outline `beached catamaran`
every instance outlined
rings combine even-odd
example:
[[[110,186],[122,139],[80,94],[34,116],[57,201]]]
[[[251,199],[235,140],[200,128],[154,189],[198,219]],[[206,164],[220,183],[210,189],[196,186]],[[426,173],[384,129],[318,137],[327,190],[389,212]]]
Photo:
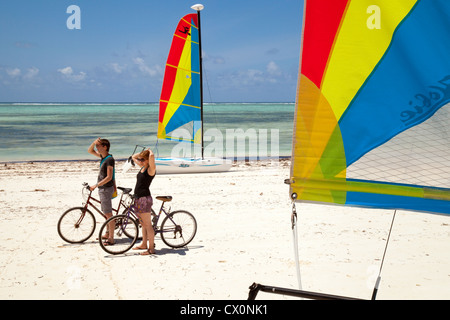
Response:
[[[294,127],[291,174],[287,182],[290,186],[290,195],[293,201],[293,216],[294,244],[297,246],[295,202],[305,202],[388,209],[393,209],[393,224],[396,210],[414,211],[450,215],[450,103],[450,23],[450,0],[304,0],[303,36]],[[250,298],[254,298],[259,290],[316,299],[333,299],[342,297],[254,284],[251,288]],[[371,297],[376,297],[383,259],[378,279]],[[298,256],[296,256],[297,269],[299,277]]]
[[[188,14],[179,21],[174,34],[166,65],[160,100],[158,128],[157,139],[162,139],[200,145],[201,153],[198,158],[156,158],[157,173],[164,173],[220,172],[229,170],[232,162],[219,158],[204,158],[203,128],[203,104],[201,42],[200,15],[203,5],[199,4],[190,7],[198,12],[196,13]]]

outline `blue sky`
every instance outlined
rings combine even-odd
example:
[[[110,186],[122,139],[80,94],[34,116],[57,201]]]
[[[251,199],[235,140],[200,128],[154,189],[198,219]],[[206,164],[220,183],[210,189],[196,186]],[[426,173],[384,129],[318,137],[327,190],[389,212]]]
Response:
[[[301,36],[303,0],[205,0],[201,1],[171,0],[158,1],[150,0],[1,0],[0,7],[0,102],[156,102],[159,98],[166,60],[176,25],[182,16],[193,11],[190,6],[198,2],[206,6],[201,14],[204,66],[204,102],[250,102],[295,101]],[[71,4],[80,7],[80,29],[69,29],[66,22],[72,15],[66,11]]]

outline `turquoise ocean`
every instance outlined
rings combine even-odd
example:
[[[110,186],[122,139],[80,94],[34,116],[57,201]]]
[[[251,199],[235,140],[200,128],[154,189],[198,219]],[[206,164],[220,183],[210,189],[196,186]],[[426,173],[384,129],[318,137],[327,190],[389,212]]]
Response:
[[[180,150],[180,144],[156,139],[159,105],[155,103],[143,104],[126,103],[120,104],[97,104],[93,103],[73,104],[69,103],[53,104],[27,103],[1,103],[0,108],[0,162],[34,161],[84,160],[93,158],[87,151],[89,145],[98,137],[106,138],[112,143],[110,152],[117,159],[127,159],[134,150],[136,145],[150,147],[160,157],[171,156],[175,146]],[[294,109],[294,103],[210,103],[204,105],[204,131],[209,137],[205,144],[206,156],[226,156],[260,158],[278,156],[291,156]],[[219,141],[223,140],[223,151],[218,151]],[[191,149],[188,155],[195,156],[195,151]],[[181,146],[181,152],[186,152],[187,147]]]

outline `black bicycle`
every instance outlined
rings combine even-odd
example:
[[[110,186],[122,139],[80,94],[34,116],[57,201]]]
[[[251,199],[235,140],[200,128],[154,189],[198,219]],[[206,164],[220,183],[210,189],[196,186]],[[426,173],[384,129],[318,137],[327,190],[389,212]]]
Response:
[[[197,223],[195,218],[190,212],[183,210],[171,211],[164,208],[166,202],[171,202],[172,196],[158,196],[155,198],[163,202],[157,215],[152,208],[152,224],[156,235],[160,234],[163,242],[168,246],[174,248],[180,248],[185,246],[193,240],[197,231]],[[98,239],[102,249],[111,254],[115,255],[124,253],[131,249],[138,239],[140,224],[135,212],[134,198],[132,203],[123,214],[114,216],[105,221],[100,230]],[[101,237],[104,231],[108,230],[108,223],[114,223],[115,228],[114,237],[114,244],[105,244]],[[160,217],[162,221],[159,225]]]

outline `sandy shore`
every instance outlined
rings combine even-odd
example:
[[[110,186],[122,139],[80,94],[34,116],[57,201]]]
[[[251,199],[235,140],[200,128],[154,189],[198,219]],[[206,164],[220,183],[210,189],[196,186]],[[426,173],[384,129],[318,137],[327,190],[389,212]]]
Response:
[[[83,244],[75,245],[67,244],[57,235],[56,224],[61,214],[68,208],[81,205],[81,182],[96,182],[98,162],[56,162],[10,163],[0,165],[0,206],[1,210],[0,263],[0,299],[247,299],[249,286],[254,282],[262,284],[297,289],[297,282],[291,226],[291,205],[284,179],[289,177],[289,160],[277,163],[257,162],[235,164],[230,172],[213,174],[161,175],[156,177],[151,188],[153,195],[173,195],[172,209],[186,209],[194,214],[198,222],[198,232],[192,243],[186,248],[175,250],[167,247],[156,237],[157,255],[144,257],[130,251],[124,255],[112,256],[103,251],[96,240],[102,218],[98,217],[97,230],[92,238]],[[301,204],[297,204],[299,219],[299,249],[302,285],[304,290],[369,299],[380,264],[393,213],[389,211]],[[401,211],[397,216],[383,269],[378,299],[450,299],[450,217]],[[117,173],[119,186],[134,187],[136,175],[134,171],[130,174]],[[292,298],[260,292],[257,299],[290,299]]]

